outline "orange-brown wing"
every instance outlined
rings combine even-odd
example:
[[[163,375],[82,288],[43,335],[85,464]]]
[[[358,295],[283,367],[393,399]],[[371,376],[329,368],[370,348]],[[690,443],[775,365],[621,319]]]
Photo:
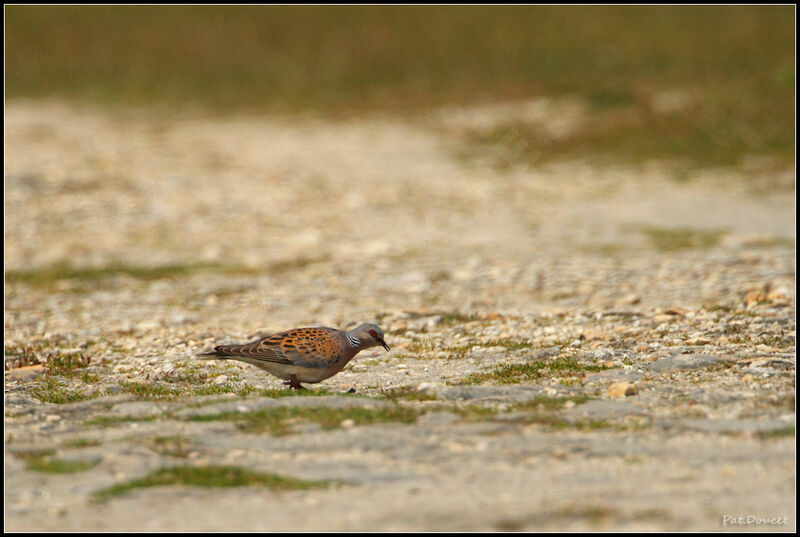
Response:
[[[327,367],[335,363],[342,357],[342,347],[334,329],[326,328],[300,328],[284,332],[280,340],[280,354],[292,364],[307,367]]]
[[[337,362],[341,357],[342,349],[334,329],[326,328],[298,328],[274,335],[265,337],[253,342],[242,345],[221,346],[216,350],[229,354],[277,363],[307,367],[327,367]]]

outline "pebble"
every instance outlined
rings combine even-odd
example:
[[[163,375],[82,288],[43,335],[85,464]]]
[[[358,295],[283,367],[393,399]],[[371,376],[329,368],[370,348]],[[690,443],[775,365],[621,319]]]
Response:
[[[416,391],[420,393],[431,394],[435,394],[440,385],[436,383],[432,382],[423,382],[416,387]]]
[[[776,372],[775,370],[765,367],[747,367],[741,371],[746,375],[757,377],[767,377],[775,374]]]
[[[686,355],[680,354],[657,360],[649,365],[649,368],[654,371],[661,372],[674,369],[682,369],[705,368],[716,364],[722,361],[721,357],[704,354],[688,354]]]
[[[636,384],[625,381],[621,382],[612,383],[609,387],[608,391],[609,397],[623,397],[635,395],[639,392]]]

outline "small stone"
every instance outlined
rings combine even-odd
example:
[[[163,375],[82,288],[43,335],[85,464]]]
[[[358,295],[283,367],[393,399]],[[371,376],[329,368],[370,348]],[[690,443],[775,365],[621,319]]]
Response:
[[[220,375],[216,377],[215,377],[213,381],[214,385],[221,385],[225,384],[229,381],[229,377],[226,375]]]
[[[159,322],[152,320],[146,320],[140,322],[136,324],[136,328],[140,331],[149,331],[158,328]]]
[[[717,356],[701,354],[675,355],[661,359],[649,365],[650,370],[661,372],[676,369],[697,369],[709,367],[717,364],[723,360]]]
[[[428,330],[434,330],[437,325],[441,324],[443,318],[441,315],[437,315],[428,319],[425,324],[425,329]]]
[[[771,369],[766,367],[751,366],[742,370],[746,374],[762,377],[767,377],[772,375],[776,372]]]
[[[43,374],[44,372],[44,367],[40,364],[16,368],[5,371],[6,378],[7,377],[24,380],[34,378]]]
[[[638,389],[635,384],[625,381],[617,382],[610,385],[608,390],[609,396],[614,397],[623,397],[630,396],[634,395],[638,393]]]
[[[353,428],[355,425],[355,421],[352,419],[348,418],[348,419],[343,420],[340,424],[341,427],[347,429]]]
[[[49,511],[51,515],[58,516],[64,516],[67,512],[67,511],[66,507],[62,505],[57,505],[59,506],[53,506],[49,507]]]
[[[438,384],[431,382],[423,382],[416,387],[416,391],[419,393],[431,394],[435,394]]]
[[[681,307],[677,306],[673,306],[673,307],[666,309],[664,313],[675,316],[684,316],[688,317],[692,312],[692,311],[686,308]]]

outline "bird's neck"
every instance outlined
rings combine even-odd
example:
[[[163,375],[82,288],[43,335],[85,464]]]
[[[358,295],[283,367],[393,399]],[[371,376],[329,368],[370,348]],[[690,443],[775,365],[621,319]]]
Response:
[[[356,350],[360,350],[361,341],[357,336],[350,332],[349,332],[345,335],[347,336],[347,340],[351,347]]]

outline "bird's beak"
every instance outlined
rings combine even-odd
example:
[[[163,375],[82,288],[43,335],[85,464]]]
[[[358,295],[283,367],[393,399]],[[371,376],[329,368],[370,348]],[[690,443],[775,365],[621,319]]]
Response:
[[[389,347],[383,339],[378,339],[378,343],[387,351],[391,350],[390,349]]]

